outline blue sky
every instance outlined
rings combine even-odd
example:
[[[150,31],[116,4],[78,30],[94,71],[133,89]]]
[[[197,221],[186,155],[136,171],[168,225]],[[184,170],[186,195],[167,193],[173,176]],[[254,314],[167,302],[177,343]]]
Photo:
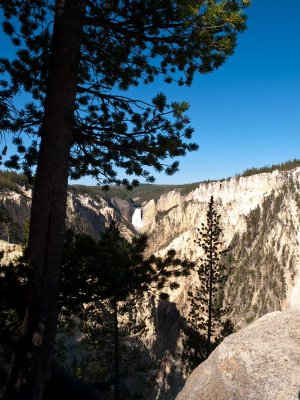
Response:
[[[164,91],[170,101],[188,101],[191,107],[188,114],[195,129],[194,140],[200,146],[199,150],[180,159],[180,171],[172,177],[156,173],[156,182],[166,184],[195,182],[207,179],[216,179],[231,176],[253,166],[257,167],[281,162],[300,157],[300,47],[299,43],[300,31],[299,17],[300,13],[300,0],[288,0],[284,2],[277,0],[253,0],[252,5],[248,10],[248,28],[244,34],[240,35],[235,53],[222,67],[208,75],[196,77],[191,87],[185,88],[174,85],[166,85],[157,82],[149,86],[141,86],[131,92],[134,97],[149,100],[159,91]],[[89,177],[75,183],[96,184]]]
[[[284,2],[277,0],[253,0],[252,5],[248,10],[248,29],[239,38],[235,54],[220,68],[211,74],[197,77],[190,88],[184,88],[173,85],[167,85],[163,88],[157,84],[136,89],[135,93],[151,98],[158,91],[163,90],[170,100],[187,100],[191,107],[189,113],[195,131],[194,140],[200,146],[199,150],[180,159],[180,171],[172,177],[161,174],[156,175],[156,182],[166,184],[195,182],[207,179],[215,179],[231,176],[248,168],[283,162],[295,158],[300,158],[300,26],[299,22],[300,8],[300,0],[288,0]],[[92,184],[91,179],[84,179],[81,183]]]

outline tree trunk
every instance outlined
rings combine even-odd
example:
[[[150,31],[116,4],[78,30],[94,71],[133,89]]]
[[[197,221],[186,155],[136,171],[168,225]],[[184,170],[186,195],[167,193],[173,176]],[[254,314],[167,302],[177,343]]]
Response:
[[[112,303],[113,307],[114,329],[114,375],[115,381],[114,400],[119,400],[120,396],[119,391],[119,336],[118,315],[118,304],[115,296],[114,295]]]
[[[21,338],[16,350],[12,368],[4,399],[41,400],[44,394],[44,388],[50,378],[51,373],[58,312],[58,295],[60,276],[60,266],[64,240],[69,156],[72,139],[73,123],[81,39],[83,27],[84,0],[57,0],[53,35],[51,56],[45,102],[44,117],[41,132],[41,142],[39,160],[34,187],[30,223],[29,254],[30,277],[29,282],[29,296],[27,310],[22,327]]]
[[[208,323],[207,321],[208,327],[207,339],[206,352],[206,358],[208,358],[211,352],[211,342],[212,320],[212,303],[213,281],[213,235],[212,230],[213,228],[211,227],[209,232],[210,238],[209,259],[210,270],[209,271],[209,292],[208,313]]]

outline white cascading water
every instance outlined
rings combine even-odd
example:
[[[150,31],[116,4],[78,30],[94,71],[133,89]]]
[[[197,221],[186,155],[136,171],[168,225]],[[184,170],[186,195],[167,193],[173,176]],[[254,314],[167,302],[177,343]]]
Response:
[[[136,208],[133,214],[132,219],[132,223],[133,225],[137,230],[142,228],[143,227],[142,216],[142,209],[140,208]]]
[[[295,307],[300,308],[300,277],[297,277],[295,281],[294,287],[292,289],[290,300],[290,307]]]

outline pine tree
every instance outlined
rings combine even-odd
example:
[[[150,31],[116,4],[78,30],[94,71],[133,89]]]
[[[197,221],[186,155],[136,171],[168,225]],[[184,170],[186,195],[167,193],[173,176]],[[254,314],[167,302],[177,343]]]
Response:
[[[162,75],[166,81],[190,85],[195,72],[206,73],[220,66],[234,50],[237,34],[245,29],[244,7],[249,4],[248,0],[139,1],[61,0],[1,0],[0,5],[3,12],[3,29],[17,49],[14,59],[0,59],[0,72],[3,76],[0,93],[0,130],[11,133],[19,154],[13,155],[6,165],[10,167],[22,167],[27,174],[36,166],[31,214],[29,246],[29,267],[31,271],[27,311],[22,328],[22,335],[14,360],[5,398],[41,400],[52,370],[52,356],[57,324],[60,271],[64,240],[67,187],[68,176],[75,179],[88,174],[102,178],[103,183],[120,182],[115,170],[120,167],[129,175],[141,176],[152,182],[148,167],[171,174],[178,169],[178,161],[166,166],[162,160],[181,156],[197,147],[184,141],[191,137],[192,129],[186,116],[187,103],[168,104],[164,95],[160,93],[147,103],[123,95],[122,91],[142,83],[151,83],[157,75]],[[28,100],[24,106],[17,100],[22,92]],[[33,140],[28,144],[23,140],[24,134]],[[124,179],[123,184],[131,185]]]
[[[228,252],[228,249],[222,250],[222,244],[221,240],[222,230],[220,224],[220,220],[221,216],[216,211],[214,200],[212,195],[209,202],[206,218],[206,224],[202,224],[201,228],[197,228],[198,236],[195,243],[203,249],[203,257],[197,269],[199,284],[194,289],[189,291],[188,295],[190,299],[190,309],[187,320],[185,347],[185,351],[184,358],[187,362],[189,369],[194,369],[199,363],[207,358],[218,343],[227,335],[233,331],[233,326],[230,320],[224,320],[224,316],[229,313],[229,307],[223,308],[221,295],[224,282],[227,277],[224,264],[222,262],[222,256]]]
[[[162,299],[166,299],[167,295],[163,291],[164,287],[175,289],[179,287],[177,280],[181,276],[187,276],[194,265],[187,260],[177,258],[174,250],[169,250],[165,257],[151,256],[145,259],[144,254],[147,247],[147,236],[134,237],[131,243],[122,237],[114,222],[103,234],[100,241],[96,242],[90,237],[80,234],[75,235],[70,232],[67,237],[66,248],[62,270],[62,285],[61,300],[65,309],[83,319],[86,323],[86,332],[94,343],[101,341],[101,337],[95,337],[94,327],[89,328],[89,320],[96,321],[99,317],[98,304],[105,300],[107,306],[106,313],[110,311],[112,328],[111,333],[114,350],[114,357],[115,400],[119,400],[120,360],[119,346],[120,342],[120,329],[119,320],[121,313],[131,314],[131,330],[136,330],[134,312],[134,305],[146,292],[149,297],[154,288],[159,290]],[[74,279],[69,278],[75,275]]]
[[[158,288],[162,299],[166,299],[167,295],[162,291],[166,286],[172,289],[179,287],[177,281],[179,276],[187,276],[194,265],[186,259],[182,260],[176,257],[175,251],[171,250],[163,258],[155,256],[143,257],[147,246],[146,236],[135,237],[130,243],[122,237],[114,222],[102,235],[101,239],[97,241],[87,235],[68,231],[66,236],[62,266],[62,276],[59,300],[60,319],[62,326],[75,317],[80,318],[87,341],[95,348],[100,347],[105,335],[106,345],[109,349],[110,356],[113,360],[112,367],[114,371],[115,399],[119,399],[120,361],[120,353],[119,348],[121,336],[119,320],[122,315],[126,315],[127,322],[125,328],[126,336],[140,332],[144,329],[144,324],[136,320],[138,302],[147,293],[148,297],[153,295],[153,290]],[[24,252],[17,265],[11,264],[0,268],[0,282],[2,289],[0,297],[0,318],[2,322],[0,333],[1,340],[14,346],[11,339],[17,337],[20,324],[25,312],[25,303],[29,271],[27,261],[27,244],[28,226],[26,225]],[[110,337],[111,347],[106,343]]]

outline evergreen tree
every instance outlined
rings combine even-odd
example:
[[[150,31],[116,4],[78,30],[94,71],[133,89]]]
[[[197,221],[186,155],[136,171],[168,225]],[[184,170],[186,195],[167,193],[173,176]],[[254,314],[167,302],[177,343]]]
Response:
[[[173,174],[179,165],[176,161],[168,167],[163,161],[196,149],[195,145],[185,143],[192,133],[186,113],[186,103],[168,105],[164,94],[159,94],[148,104],[123,95],[123,91],[142,82],[149,83],[159,74],[168,82],[177,80],[179,84],[191,84],[194,72],[207,73],[220,66],[234,50],[237,33],[245,30],[245,17],[242,11],[249,0],[194,0],[162,1],[39,0],[1,0],[0,5],[4,16],[3,28],[17,50],[14,59],[1,58],[0,71],[3,75],[0,94],[0,127],[3,132],[12,132],[19,154],[14,154],[6,165],[19,168],[21,163],[27,175],[36,164],[31,216],[29,246],[29,266],[31,273],[26,317],[23,322],[22,335],[14,360],[5,398],[42,400],[46,382],[51,378],[53,348],[57,324],[60,271],[65,230],[65,219],[68,176],[74,179],[87,174],[102,177],[105,184],[117,180],[116,167],[124,168],[127,174],[141,176],[151,181],[147,166]],[[28,101],[23,108],[18,109],[20,92]],[[28,145],[22,139],[24,133],[34,140]]]
[[[147,296],[152,296],[152,289],[158,288],[162,298],[166,299],[167,295],[161,291],[167,286],[172,289],[178,288],[177,278],[182,275],[187,276],[194,265],[190,261],[177,259],[174,251],[170,250],[165,257],[151,256],[145,259],[144,254],[147,247],[147,236],[134,237],[131,243],[121,236],[117,226],[113,223],[110,228],[105,231],[98,242],[89,236],[68,231],[66,236],[63,257],[61,287],[59,299],[60,319],[62,326],[75,316],[81,318],[81,325],[85,334],[85,340],[95,348],[103,347],[104,340],[114,361],[112,365],[114,371],[115,399],[119,399],[120,355],[119,349],[120,339],[120,327],[119,322],[120,316],[126,315],[127,322],[124,335],[136,334],[145,328],[143,323],[137,321],[136,317],[138,300],[142,300],[143,295],[147,292]],[[11,339],[17,337],[21,322],[25,312],[25,304],[29,271],[27,262],[28,236],[29,227],[26,223],[25,232],[24,256],[20,257],[19,264],[0,267],[0,283],[2,288],[0,296],[0,321],[3,322],[0,329],[0,342],[15,346]],[[108,339],[112,342],[109,346]]]
[[[185,347],[185,351],[184,358],[187,362],[189,369],[193,369],[202,361],[207,358],[218,343],[226,336],[233,331],[233,326],[230,320],[224,320],[224,316],[229,312],[229,308],[222,308],[222,288],[227,277],[224,264],[222,262],[222,257],[229,249],[222,250],[220,216],[216,210],[214,200],[212,195],[209,202],[206,218],[206,224],[202,224],[201,228],[197,228],[198,238],[195,242],[203,249],[203,257],[200,264],[197,269],[199,284],[194,289],[189,291],[188,295],[190,299],[190,309],[187,320]]]
[[[161,294],[161,298],[166,299],[167,295],[163,292],[164,286],[173,289],[178,288],[177,277],[182,276],[187,276],[194,264],[190,262],[176,258],[175,250],[169,250],[165,257],[151,256],[145,259],[144,254],[147,247],[147,236],[134,237],[131,243],[122,237],[116,225],[112,224],[109,229],[104,232],[99,242],[95,242],[92,238],[79,234],[75,235],[70,232],[67,236],[67,245],[62,270],[62,288],[61,297],[63,306],[67,311],[77,315],[85,322],[86,332],[92,342],[98,344],[104,337],[96,337],[94,329],[99,334],[99,324],[90,326],[90,321],[102,320],[99,314],[99,303],[106,301],[107,307],[105,311],[106,315],[110,313],[111,321],[102,321],[104,328],[109,322],[112,326],[111,333],[114,350],[115,399],[119,400],[120,358],[119,346],[120,342],[120,328],[119,321],[120,315],[125,313],[129,316],[127,328],[135,334],[142,325],[136,326],[134,304],[146,293],[150,297],[153,289],[158,289]],[[70,280],[70,276],[76,276]]]

